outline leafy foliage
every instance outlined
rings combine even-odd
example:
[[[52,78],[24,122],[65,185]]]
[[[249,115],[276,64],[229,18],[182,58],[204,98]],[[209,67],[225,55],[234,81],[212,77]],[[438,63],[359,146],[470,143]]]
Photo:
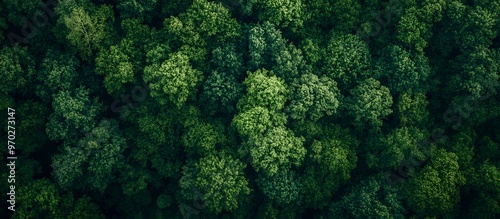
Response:
[[[184,168],[183,175],[179,182],[184,198],[191,200],[202,200],[212,212],[218,213],[224,210],[230,211],[238,207],[242,196],[246,195],[251,191],[248,187],[248,182],[243,175],[242,169],[246,166],[238,160],[224,154],[210,155],[201,159],[192,166],[188,166]]]
[[[0,216],[17,218],[499,218],[500,102],[499,94],[500,62],[500,2],[496,0],[400,0],[378,1],[334,0],[64,0],[6,0],[0,3],[0,72],[0,107],[4,113],[2,138],[9,141],[1,159],[10,165],[2,165],[0,187],[16,191],[15,211],[1,207]],[[17,158],[13,168],[11,155]]]
[[[299,198],[299,194],[301,187],[300,183],[297,179],[296,174],[292,171],[281,171],[271,177],[265,177],[259,178],[257,182],[263,193],[267,197],[278,205],[282,206],[283,205],[289,204]]]
[[[32,57],[29,53],[27,48],[19,47],[4,47],[0,52],[0,69],[2,72],[0,79],[4,82],[2,86],[0,86],[0,92],[6,94],[23,88],[28,85],[32,78],[31,78],[34,74],[34,61]]]
[[[111,7],[103,5],[98,8],[94,7],[86,8],[82,6],[70,6],[66,8],[63,5],[59,12],[61,16],[58,22],[64,24],[68,31],[66,38],[70,44],[76,48],[81,54],[84,59],[89,57],[92,53],[94,51],[99,48],[102,41],[109,35],[106,33],[108,22],[113,22],[114,19]]]
[[[73,142],[81,136],[82,132],[88,132],[96,126],[96,118],[102,110],[102,105],[99,103],[97,98],[90,99],[88,88],[80,87],[72,92],[63,90],[54,95],[54,100],[52,104],[54,111],[49,117],[49,121],[46,128],[47,136],[52,140],[62,140],[70,142]]]
[[[339,201],[334,203],[330,209],[333,217],[342,218],[404,218],[404,211],[398,198],[396,191],[387,184],[383,176],[379,175],[377,176],[372,176],[353,187],[350,192]]]
[[[453,153],[442,150],[438,150],[432,159],[430,165],[426,166],[421,172],[409,181],[406,191],[409,196],[407,200],[408,202],[408,207],[420,214],[427,215],[434,215],[439,212],[444,213],[451,211],[455,203],[457,203],[459,199],[459,187],[465,183],[465,179],[463,175],[459,170],[458,157]]]
[[[324,76],[320,78],[312,74],[303,74],[301,77],[299,82],[293,86],[291,93],[297,95],[292,98],[288,111],[290,112],[290,117],[299,120],[309,119],[315,121],[324,116],[328,116],[332,115],[336,112],[339,105],[340,93],[336,85],[336,82]]]
[[[334,33],[333,37],[329,41],[327,48],[327,56],[325,57],[326,61],[324,69],[325,74],[326,74],[333,79],[341,82],[346,85],[350,85],[357,81],[370,77],[372,78],[370,68],[371,57],[369,53],[368,46],[361,39],[361,38],[355,35],[338,33]]]
[[[93,129],[82,139],[78,143],[77,147],[72,147],[68,146],[64,147],[63,153],[54,156],[53,159],[54,176],[59,185],[65,189],[75,187],[80,187],[96,189],[102,193],[106,188],[114,179],[113,175],[123,160],[122,152],[125,150],[126,146],[125,140],[116,132],[116,124],[108,121],[102,121],[99,125]]]
[[[293,132],[283,127],[276,127],[271,129],[260,138],[250,138],[250,154],[252,158],[252,164],[256,171],[262,170],[265,173],[269,175],[274,175],[282,168],[290,168],[292,165],[299,166],[305,155],[305,149],[303,146],[304,138],[294,136]]]
[[[348,99],[348,108],[349,112],[353,115],[355,124],[360,126],[366,123],[370,124],[374,127],[379,127],[383,124],[382,119],[392,113],[391,107],[393,103],[392,97],[388,88],[380,84],[380,82],[372,78],[368,78],[355,87],[355,88],[349,91],[351,95]]]
[[[157,99],[160,104],[167,104],[165,97],[172,103],[179,108],[185,103],[192,94],[195,88],[201,80],[203,76],[201,72],[195,69],[190,65],[188,57],[179,52],[171,55],[167,60],[162,63],[155,63],[152,65],[146,67],[144,71],[144,81],[149,84],[151,91],[151,96]]]

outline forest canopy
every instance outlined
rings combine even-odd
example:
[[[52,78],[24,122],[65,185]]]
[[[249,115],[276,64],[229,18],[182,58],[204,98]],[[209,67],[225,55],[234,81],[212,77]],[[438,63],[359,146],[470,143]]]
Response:
[[[168,0],[4,0],[0,4],[0,108],[3,113],[1,139],[8,144],[3,147],[0,187],[7,199],[0,211],[3,218],[275,218],[500,218],[500,0]]]

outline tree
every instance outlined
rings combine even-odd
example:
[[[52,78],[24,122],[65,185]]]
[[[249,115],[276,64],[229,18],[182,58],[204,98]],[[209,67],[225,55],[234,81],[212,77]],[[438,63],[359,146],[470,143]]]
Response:
[[[153,13],[152,12],[155,8],[158,5],[157,0],[120,0],[116,7],[120,13],[120,17],[124,19],[129,18],[137,18],[137,19],[150,21],[152,18]]]
[[[287,109],[290,113],[291,118],[299,120],[309,119],[315,121],[324,116],[330,116],[336,112],[339,105],[340,93],[336,85],[337,85],[335,81],[327,77],[323,76],[320,78],[312,74],[305,74],[301,76],[300,81],[299,81],[293,85],[291,95],[292,95],[290,104]]]
[[[429,118],[429,113],[427,109],[429,102],[425,94],[423,93],[419,93],[413,94],[409,92],[405,92],[400,95],[398,99],[396,112],[398,116],[396,116],[399,120],[401,125],[414,126],[425,126]]]
[[[236,44],[223,44],[222,46],[215,48],[212,52],[212,56],[210,61],[213,66],[216,72],[218,72],[232,76],[239,80],[243,76],[245,72],[243,71],[244,67],[244,61],[242,55],[243,54],[237,50],[239,49]]]
[[[253,137],[254,136],[259,136],[267,131],[273,127],[285,125],[286,119],[285,115],[271,111],[266,108],[262,107],[255,107],[253,108],[238,114],[233,118],[233,123],[235,127],[241,135]]]
[[[21,204],[16,209],[13,218],[32,218],[42,216],[57,218],[61,217],[74,219],[81,218],[104,218],[104,216],[100,213],[98,205],[94,204],[89,197],[85,196],[75,200],[72,193],[62,194],[58,188],[48,179],[45,178],[36,180],[23,187],[20,187],[18,197]]]
[[[496,37],[499,33],[497,28],[494,27],[498,25],[498,12],[489,10],[488,9],[493,7],[484,8],[480,6],[476,6],[474,7],[470,7],[465,9],[460,19],[462,19],[458,30],[457,37],[460,44],[460,48],[465,51],[470,51],[475,49],[476,47],[481,46],[487,48],[491,45],[492,39]],[[492,4],[498,4],[497,2]]]
[[[283,80],[275,76],[272,71],[268,71],[265,69],[261,69],[254,72],[248,72],[248,76],[243,83],[247,86],[245,97],[244,95],[238,103],[238,108],[244,111],[258,106],[267,108],[267,109],[275,111],[283,109],[287,99],[288,89]]]
[[[303,137],[296,137],[292,131],[284,127],[274,127],[262,136],[257,136],[249,139],[250,149],[250,154],[252,158],[252,165],[256,171],[261,171],[267,175],[271,176],[277,173],[282,169],[287,169],[292,166],[300,166],[305,155],[306,151],[303,145],[304,139]]]
[[[172,181],[172,179],[178,180],[181,176],[180,170],[185,161],[178,158],[184,156],[181,137],[188,126],[184,125],[187,113],[195,117],[199,116],[195,110],[185,107],[178,109],[174,107],[165,108],[152,99],[147,99],[139,106],[130,112],[130,114],[126,119],[130,122],[127,129],[123,129],[122,136],[126,137],[128,147],[123,166],[119,171],[119,181],[125,195],[129,196],[133,196],[147,191],[149,185],[153,184],[157,187],[162,187],[164,180]]]
[[[215,70],[210,73],[203,85],[203,91],[201,95],[200,102],[207,110],[212,115],[217,112],[230,113],[228,114],[234,113],[236,109],[235,106],[238,100],[243,94],[243,86],[240,81],[244,75],[243,59],[242,54],[236,51],[236,44],[224,44],[224,45],[213,50],[210,62]]]
[[[238,207],[241,200],[244,196],[249,194],[248,182],[245,178],[243,172],[245,165],[240,161],[224,153],[212,154],[202,158],[197,162],[183,168],[183,176],[178,183],[182,189],[181,193],[183,197],[189,200],[198,200],[203,202],[212,212],[219,213],[222,211],[230,211]]]
[[[333,35],[328,42],[325,60],[324,73],[331,78],[341,83],[343,88],[348,88],[355,83],[371,76],[371,71],[370,67],[371,57],[366,43],[358,36],[350,34],[337,33],[333,33]]]
[[[432,157],[429,165],[426,165],[420,172],[410,179],[403,189],[404,189],[406,196],[406,205],[408,210],[412,210],[420,215],[435,216],[449,212],[460,199],[460,186],[465,185],[465,180],[464,176],[459,170],[458,158],[454,153],[439,149]]]
[[[464,93],[475,99],[478,99],[487,95],[491,95],[497,92],[497,82],[500,77],[499,71],[500,67],[497,61],[497,52],[491,50],[483,46],[478,46],[470,52],[457,57],[457,61],[461,63],[461,73],[453,76],[449,84],[449,89],[454,89],[454,92],[460,93]],[[457,102],[461,102],[459,98]]]
[[[133,166],[127,162],[123,165],[120,177],[118,180],[120,184],[123,191],[123,195],[128,196],[132,196],[138,194],[142,192],[147,192],[148,184],[152,183],[153,174],[149,169],[138,166]]]
[[[249,59],[248,64],[249,70],[253,71],[264,68],[274,72],[279,77],[289,82],[298,77],[303,71],[307,71],[307,68],[303,59],[302,51],[286,40],[282,35],[280,30],[274,25],[269,22],[264,22],[263,24],[250,27],[248,31],[248,51]]]
[[[339,201],[333,203],[330,209],[331,216],[337,218],[405,218],[404,214],[405,211],[400,202],[400,198],[395,189],[390,187],[386,182],[383,175],[375,175],[377,176],[372,176],[362,181],[358,184],[352,187],[348,193]]]
[[[284,28],[289,27],[294,28],[298,28],[302,26],[303,20],[302,16],[303,6],[301,0],[286,0],[274,1],[267,0],[263,1],[256,1],[255,3],[252,1],[243,7],[249,8],[254,7],[257,11],[257,15],[260,21],[268,21],[279,27]],[[252,5],[255,4],[255,6]]]
[[[98,101],[98,99],[89,97],[89,90],[83,87],[79,87],[73,91],[68,91],[62,90],[54,96],[52,104],[54,111],[49,117],[49,121],[46,127],[47,136],[48,136],[50,140],[57,141],[62,140],[69,144],[74,143],[82,137],[82,133],[90,132],[96,125],[97,116],[102,112],[102,106]]]
[[[166,50],[164,54],[158,54],[158,51],[153,52],[154,56],[167,59],[165,58],[170,52],[169,47],[164,43],[156,42],[162,40],[159,33],[153,29],[152,31],[148,25],[142,24],[138,19],[126,19],[121,22],[121,29],[124,33],[124,37],[117,46],[122,53],[128,57],[128,61],[132,64],[134,72],[135,80],[140,79],[137,74],[142,74],[142,70],[145,65],[144,61],[145,61],[144,57],[146,57],[146,61],[149,57],[147,52],[151,51],[152,52],[156,46]]]
[[[289,170],[279,171],[279,172],[272,176],[262,176],[257,179],[257,183],[262,191],[266,197],[279,206],[283,206],[291,204],[299,198],[301,188],[301,184],[294,171]]]
[[[333,1],[327,0],[310,0],[303,2],[304,8],[304,20],[306,20],[306,28],[310,24],[326,29],[333,29],[340,32],[350,32],[357,26],[359,22],[359,18],[362,14],[362,5],[358,1],[348,0]]]
[[[104,120],[96,127],[89,131],[88,135],[79,141],[77,146],[65,146],[61,154],[54,155],[53,160],[54,176],[60,187],[66,189],[80,188],[85,189],[95,189],[103,193],[107,186],[114,181],[113,175],[120,166],[123,161],[123,157],[122,153],[127,147],[125,141],[117,130],[117,126],[116,122]]]
[[[219,112],[232,113],[236,110],[236,104],[238,100],[243,94],[243,85],[237,81],[233,75],[226,73],[222,72],[214,71],[208,77],[203,86],[203,91],[200,105],[202,102],[204,106],[210,109],[211,114],[215,114],[215,112]]]
[[[81,53],[82,58],[87,59],[96,50],[100,48],[102,42],[108,35],[107,31],[109,23],[114,21],[113,11],[111,7],[103,5],[98,8],[96,6],[90,5],[87,7],[76,5],[71,5],[71,3],[66,3],[61,5],[57,11],[61,16],[58,21],[59,23],[64,25],[67,29],[67,33],[66,38],[70,44],[78,51]]]
[[[368,78],[355,87],[354,89],[350,90],[350,95],[347,99],[347,109],[354,118],[355,125],[363,127],[366,122],[373,127],[380,127],[382,124],[382,119],[392,113],[391,107],[393,102],[388,88],[380,84],[380,82],[372,78]]]
[[[28,51],[28,48],[24,47],[10,47],[6,46],[1,49],[0,54],[0,71],[2,71],[2,74],[0,74],[0,80],[4,82],[0,87],[0,92],[5,95],[15,91],[22,92],[31,81],[34,75],[35,71],[35,63],[33,58]]]
[[[193,2],[193,0],[186,0],[188,1],[182,0],[173,0],[175,1],[161,2],[160,1],[161,7],[161,13],[162,17],[165,17],[176,16],[181,13],[186,11]]]
[[[417,12],[420,18],[423,22],[430,23],[436,23],[440,21],[443,17],[444,12],[446,7],[446,1],[442,0],[438,0],[440,1],[425,1],[421,2],[421,6]]]
[[[25,15],[28,14],[28,15],[32,15],[36,14],[38,9],[39,9],[39,4],[42,2],[38,0],[20,1],[12,0],[8,0],[3,2],[2,6],[8,13],[5,14],[5,17],[9,23],[11,23],[17,26],[21,26],[26,24],[24,23],[27,22]]]
[[[310,155],[313,161],[314,161],[322,167],[329,171],[335,173],[339,173],[344,179],[349,178],[349,173],[355,166],[357,159],[353,150],[341,144],[345,143],[340,140],[334,139],[327,139],[329,140],[319,141],[314,140],[311,146],[312,153]]]
[[[166,32],[168,39],[172,41],[172,45],[176,45],[176,49],[178,49],[187,55],[195,67],[205,72],[210,72],[207,68],[207,58],[211,50],[227,43],[234,43],[241,36],[241,28],[239,23],[233,17],[232,19],[226,8],[221,5],[214,2],[209,2],[205,0],[195,0],[185,12],[176,17],[171,17],[165,20],[164,25],[164,31]]]
[[[37,78],[38,84],[35,93],[46,102],[51,102],[53,99],[53,95],[57,94],[61,90],[65,90],[70,91],[76,89],[80,78],[81,78],[79,74],[77,69],[80,65],[80,61],[73,55],[69,54],[65,54],[60,51],[49,50],[42,61],[40,71],[38,71]]]
[[[135,81],[134,75],[135,71],[132,63],[129,59],[129,56],[125,54],[121,50],[122,47],[126,47],[131,46],[132,43],[125,40],[124,39],[120,45],[113,45],[108,49],[104,49],[99,52],[96,58],[96,74],[101,75],[105,75],[104,86],[109,93],[114,93],[122,90],[122,86],[126,83]]]
[[[499,205],[500,201],[500,191],[499,187],[500,179],[500,171],[497,166],[493,165],[489,162],[485,162],[478,166],[478,168],[475,172],[471,182],[469,183],[473,189],[471,192],[473,196],[467,216],[474,216],[480,218],[486,218],[498,216],[500,213],[500,209]]]
[[[308,125],[303,124],[301,128],[305,130],[309,133],[306,137],[306,142],[313,141],[307,148],[309,152],[305,160],[304,165],[305,169],[300,178],[303,186],[301,193],[304,198],[305,205],[318,209],[322,209],[330,204],[331,199],[338,190],[346,182],[351,178],[351,172],[356,168],[358,160],[356,152],[360,142],[350,134],[349,130],[341,128],[339,125],[325,124],[327,125],[320,124]]]
[[[187,153],[189,154],[196,153],[202,155],[207,155],[216,151],[217,144],[224,144],[226,140],[224,134],[220,132],[220,128],[224,129],[223,127],[219,128],[212,124],[201,121],[195,120],[193,123],[186,127],[187,131],[182,135],[182,141]]]
[[[377,60],[376,69],[376,74],[384,78],[387,82],[388,88],[396,93],[401,93],[405,91],[416,92],[428,90],[425,84],[427,82],[427,78],[430,74],[430,68],[426,57],[420,54],[412,55],[407,51],[398,46],[391,45],[380,51],[381,57]]]
[[[151,91],[150,95],[156,99],[161,104],[165,105],[169,101],[179,108],[187,101],[189,97],[193,95],[196,87],[203,78],[202,72],[192,68],[190,64],[187,56],[180,52],[177,52],[170,55],[168,59],[161,64],[155,63],[144,68],[144,81],[149,84]]]
[[[402,15],[396,27],[397,28],[396,37],[406,48],[413,49],[417,51],[422,53],[427,46],[428,45],[428,41],[432,34],[431,29],[432,25],[428,23],[422,21],[422,19],[418,17],[419,11],[414,7],[406,9],[405,15]]]
[[[374,153],[369,153],[367,156],[368,165],[373,168],[388,169],[396,169],[406,161],[412,165],[416,165],[416,162],[426,160],[426,154],[420,150],[420,144],[423,144],[425,139],[429,134],[414,127],[404,127],[393,129],[385,138],[381,139],[381,142],[377,145],[371,145],[370,147],[374,149]]]
[[[299,43],[299,47],[300,51],[304,54],[304,60],[306,64],[311,66],[311,71],[320,73],[323,72],[326,54],[327,54],[327,49],[323,45],[324,41],[327,41],[326,37],[322,36],[318,34],[319,35],[313,35],[310,37],[306,38]]]
[[[192,5],[187,9],[186,13],[181,14],[179,18],[186,23],[192,25],[187,25],[183,31],[193,31],[201,35],[201,39],[206,39],[208,44],[217,45],[222,45],[225,43],[230,43],[235,41],[239,36],[240,27],[238,23],[221,4],[205,1],[207,0],[194,0]],[[183,42],[189,44],[189,40],[193,40],[187,38],[181,39]]]

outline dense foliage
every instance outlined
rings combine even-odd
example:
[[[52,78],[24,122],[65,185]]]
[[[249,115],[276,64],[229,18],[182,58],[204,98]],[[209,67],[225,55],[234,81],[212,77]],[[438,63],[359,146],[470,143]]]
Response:
[[[2,141],[7,141],[7,108],[16,109],[16,212],[1,207],[0,215],[10,215],[14,218],[357,218],[500,218],[500,0],[187,0],[29,0],[25,1],[5,0],[0,3],[0,108],[2,112]],[[2,164],[0,189],[7,193],[9,167]],[[7,149],[3,147],[1,159],[7,164]]]

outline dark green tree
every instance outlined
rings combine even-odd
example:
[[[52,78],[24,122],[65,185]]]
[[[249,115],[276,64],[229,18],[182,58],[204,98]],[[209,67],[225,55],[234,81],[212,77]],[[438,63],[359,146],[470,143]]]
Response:
[[[295,203],[298,203],[295,201],[299,198],[301,187],[300,182],[294,171],[288,170],[284,170],[279,172],[272,176],[263,176],[257,179],[257,183],[265,196],[274,203],[279,206],[283,206]]]
[[[52,166],[54,170],[53,174],[57,182],[61,188],[66,189],[80,188],[83,189],[95,189],[102,193],[110,183],[114,182],[114,174],[120,167],[123,160],[123,152],[127,146],[125,141],[117,130],[117,122],[104,120],[98,126],[89,131],[87,135],[78,142],[77,146],[64,146],[62,153],[54,156]]]
[[[45,127],[46,119],[50,113],[48,107],[38,102],[30,101],[23,102],[17,109],[20,115],[23,115],[22,119],[18,120],[16,125],[17,129],[17,134],[19,137],[16,142],[17,144],[22,146],[17,148],[27,154],[33,153],[35,150],[40,148],[45,145],[48,139],[45,131]]]
[[[4,82],[0,87],[0,91],[2,95],[6,95],[12,92],[18,92],[22,93],[26,88],[32,80],[35,73],[35,62],[33,58],[26,47],[14,47],[4,46],[0,51],[0,70],[3,74],[0,74],[0,80]]]
[[[301,0],[281,0],[277,1],[266,0],[262,1],[248,1],[244,7],[245,11],[249,11],[249,9],[253,9],[257,11],[257,16],[260,21],[268,21],[281,28],[289,27],[296,28],[301,27],[303,22],[303,6]]]
[[[243,94],[243,85],[237,81],[237,79],[233,75],[223,72],[214,71],[210,74],[206,80],[203,85],[203,91],[200,104],[204,104],[204,107],[210,108],[210,113],[214,115],[216,111],[217,112],[234,113],[236,109],[236,104],[238,100]]]
[[[81,78],[78,72],[78,68],[81,62],[73,55],[69,54],[65,54],[59,51],[49,50],[46,55],[41,64],[41,69],[37,73],[37,78],[38,84],[35,93],[46,102],[50,102],[53,100],[53,96],[62,90],[71,91],[75,89],[79,83],[78,83]]]
[[[352,187],[350,191],[339,201],[333,203],[330,209],[332,217],[339,218],[405,218],[404,214],[405,211],[400,202],[400,197],[396,190],[388,185],[383,175],[375,175],[377,176],[372,176],[362,181],[358,184]]]
[[[154,10],[158,3],[158,1],[156,0],[120,0],[117,5],[116,7],[120,13],[120,17],[124,19],[129,18],[135,18],[143,20],[151,21],[152,18],[154,14]]]
[[[384,78],[387,82],[388,88],[396,94],[406,91],[411,91],[415,92],[424,91],[428,88],[426,87],[427,78],[430,74],[430,68],[426,57],[420,54],[412,55],[407,51],[398,46],[391,45],[380,51],[381,56],[377,61],[375,74]]]
[[[248,31],[248,51],[249,59],[248,64],[249,70],[253,71],[264,68],[274,72],[279,77],[287,81],[293,81],[294,78],[298,78],[302,72],[307,70],[302,54],[302,51],[286,40],[282,35],[281,31],[274,25],[269,22],[263,22],[265,23],[252,26]]]
[[[20,187],[18,196],[21,203],[14,213],[13,218],[31,218],[40,217],[61,218],[61,217],[74,219],[81,218],[104,218],[104,215],[100,213],[99,208],[89,197],[85,196],[78,199],[75,199],[72,193],[61,194],[61,193],[54,183],[47,179],[40,179],[32,182],[25,186]]]
[[[427,159],[426,154],[420,148],[421,146],[429,135],[425,132],[414,127],[403,127],[394,129],[377,144],[369,147],[374,149],[374,153],[368,153],[366,160],[369,166],[373,168],[388,169],[395,169],[401,166],[403,162],[407,162],[411,165],[417,165],[417,161],[422,161]]]
[[[371,63],[371,58],[367,44],[358,36],[350,34],[338,33],[333,33],[333,35],[328,42],[326,54],[325,58],[324,73],[331,78],[342,84],[342,88],[346,88],[348,89],[357,82],[373,76],[375,78],[372,74],[370,63]]]
[[[313,139],[308,151],[304,164],[305,169],[303,175],[300,176],[303,187],[301,192],[306,205],[320,210],[330,204],[331,199],[341,186],[351,178],[351,173],[359,162],[356,154],[356,150],[360,142],[350,134],[349,130],[341,128],[339,125],[325,125],[310,122],[312,123],[300,124],[301,128],[308,133],[306,136],[307,141]]]
[[[52,107],[54,111],[49,117],[49,120],[46,126],[47,135],[50,140],[57,141],[62,140],[68,144],[75,143],[82,137],[82,133],[90,132],[97,124],[97,118],[103,109],[97,98],[90,98],[88,88],[80,87],[72,91],[68,91],[62,90],[58,93],[54,95],[54,99],[52,103]]]
[[[354,89],[350,90],[350,95],[347,99],[347,111],[353,116],[355,125],[362,127],[367,123],[372,127],[380,127],[383,123],[382,119],[392,113],[391,107],[393,103],[393,99],[388,88],[380,84],[380,82],[372,78],[368,78],[355,87]]]

